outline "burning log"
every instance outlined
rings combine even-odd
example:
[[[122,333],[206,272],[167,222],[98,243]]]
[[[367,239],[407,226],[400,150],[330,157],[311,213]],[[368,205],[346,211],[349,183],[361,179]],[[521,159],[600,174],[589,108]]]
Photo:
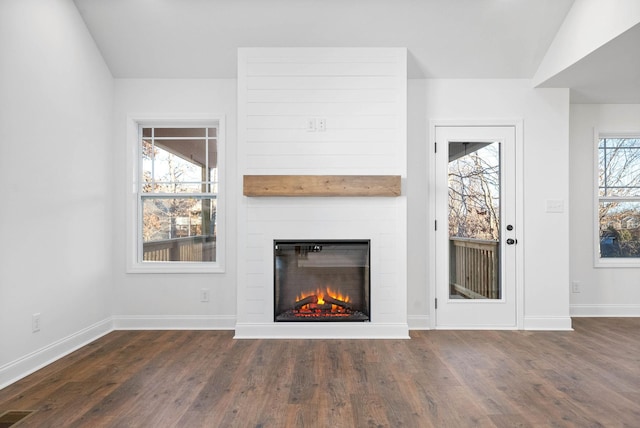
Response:
[[[318,302],[318,298],[315,294],[310,296],[306,297],[294,303],[294,309],[299,309],[304,306],[309,304],[314,303],[314,304]]]
[[[339,306],[347,310],[351,310],[352,306],[348,303],[338,299],[336,299],[328,295],[324,297],[325,304],[326,303],[334,305]]]
[[[324,304],[314,303],[309,304],[309,309],[313,310],[326,311],[330,311],[332,308],[332,304],[328,303],[327,304],[326,300]]]

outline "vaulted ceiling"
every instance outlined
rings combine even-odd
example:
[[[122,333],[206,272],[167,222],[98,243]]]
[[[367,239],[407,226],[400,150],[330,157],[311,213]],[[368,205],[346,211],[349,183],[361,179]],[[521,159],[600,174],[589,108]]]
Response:
[[[237,47],[368,47],[407,47],[409,78],[532,78],[575,0],[180,0],[74,0],[115,78],[235,78]],[[544,86],[581,87],[581,91],[572,91],[572,97],[587,102],[616,102],[610,94],[626,95],[623,102],[640,102],[640,86],[637,92],[637,100],[633,100],[623,82],[610,80],[595,57]],[[599,54],[606,58],[632,46],[638,51],[639,35],[631,34],[630,40]],[[632,69],[624,78],[633,80],[635,75]]]

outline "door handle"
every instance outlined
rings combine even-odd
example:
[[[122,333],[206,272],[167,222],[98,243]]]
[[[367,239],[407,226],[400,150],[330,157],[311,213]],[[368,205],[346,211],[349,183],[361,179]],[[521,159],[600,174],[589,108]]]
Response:
[[[517,243],[517,240],[511,239],[513,238],[508,238],[506,241],[507,245],[513,245]]]

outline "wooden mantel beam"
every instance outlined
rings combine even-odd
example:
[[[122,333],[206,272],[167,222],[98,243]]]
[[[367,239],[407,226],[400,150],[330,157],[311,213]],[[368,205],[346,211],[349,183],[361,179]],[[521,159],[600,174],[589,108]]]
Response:
[[[244,175],[243,180],[243,195],[252,197],[261,196],[377,196],[396,197],[401,195],[401,177],[394,175]]]

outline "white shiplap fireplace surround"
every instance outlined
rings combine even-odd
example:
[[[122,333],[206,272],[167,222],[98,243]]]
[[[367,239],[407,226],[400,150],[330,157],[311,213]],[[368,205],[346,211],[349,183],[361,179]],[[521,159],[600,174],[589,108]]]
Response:
[[[238,277],[236,338],[408,338],[406,250],[407,246],[406,197],[403,190],[399,196],[317,196],[240,197],[238,224]],[[393,175],[406,179],[407,148],[406,119],[406,48],[240,48],[238,54],[238,180],[247,175]],[[273,315],[273,240],[353,240],[370,239],[371,322],[274,322]]]

